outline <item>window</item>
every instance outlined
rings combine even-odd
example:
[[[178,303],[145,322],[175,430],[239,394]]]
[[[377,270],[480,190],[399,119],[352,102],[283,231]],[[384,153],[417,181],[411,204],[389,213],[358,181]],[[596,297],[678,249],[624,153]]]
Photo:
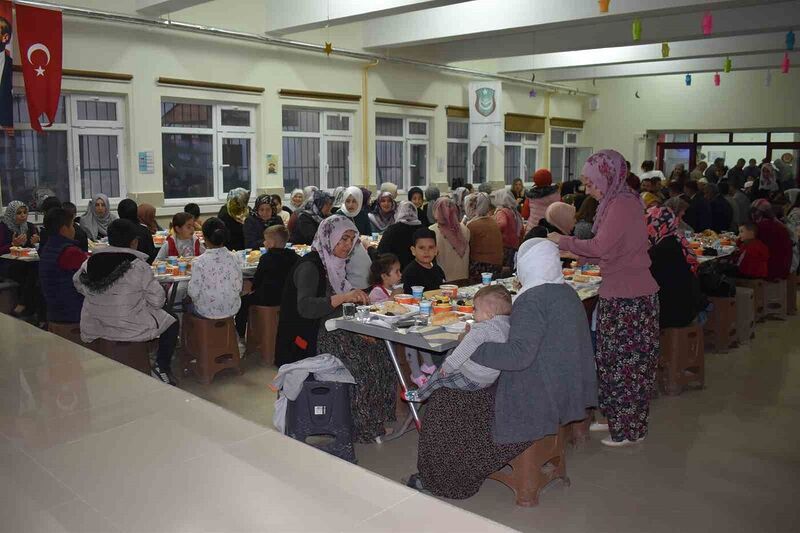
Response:
[[[283,172],[284,186],[287,191],[313,185],[325,190],[341,186],[346,187],[350,184],[351,167],[352,131],[353,114],[325,110],[284,107],[282,112],[283,146]]]
[[[377,183],[392,182],[401,190],[406,190],[414,186],[426,186],[428,181],[428,141],[429,125],[426,119],[379,116],[376,119],[376,171]]]
[[[550,167],[554,182],[562,182],[577,178],[579,169],[577,168],[580,157],[576,148],[578,141],[578,131],[552,128],[551,133]]]
[[[515,179],[520,178],[526,184],[532,182],[532,177],[538,166],[539,140],[539,136],[535,134],[530,134],[510,132],[505,132],[505,159],[504,176],[506,185],[511,185]]]
[[[487,178],[488,154],[488,146],[486,142],[482,143],[472,155],[472,163],[469,164],[469,128],[467,120],[448,119],[448,128],[447,174],[448,182],[451,186],[455,183],[484,183]]]
[[[225,198],[229,190],[241,187],[252,191],[254,184],[255,113],[253,107],[164,100],[161,105],[163,186],[165,200],[183,204],[187,199],[218,201]]]
[[[3,205],[17,199],[34,206],[46,196],[54,195],[77,204],[80,210],[86,205],[94,194],[103,193],[115,200],[125,196],[124,163],[124,130],[122,100],[118,98],[83,95],[62,95],[53,125],[40,134],[31,129],[26,100],[23,94],[13,94],[13,109],[15,128],[15,136],[0,135],[0,187]],[[48,121],[41,116],[42,125]]]

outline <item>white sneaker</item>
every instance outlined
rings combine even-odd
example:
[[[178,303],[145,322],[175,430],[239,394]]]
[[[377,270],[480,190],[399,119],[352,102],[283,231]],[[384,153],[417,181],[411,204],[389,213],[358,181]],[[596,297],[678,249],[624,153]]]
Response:
[[[240,354],[240,358],[243,359],[246,357],[247,353],[246,344],[244,340],[240,338],[237,339],[237,340],[239,352]]]
[[[609,447],[628,447],[636,445],[644,441],[646,437],[642,437],[638,440],[632,441],[625,439],[621,441],[613,441],[611,437],[601,439],[601,443]]]
[[[590,431],[599,432],[601,431],[606,432],[610,429],[607,423],[592,422],[590,425],[589,429]]]

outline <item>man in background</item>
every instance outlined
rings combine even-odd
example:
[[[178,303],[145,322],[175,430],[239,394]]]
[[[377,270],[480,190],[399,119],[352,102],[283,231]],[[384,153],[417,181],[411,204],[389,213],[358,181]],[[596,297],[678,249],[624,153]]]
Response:
[[[742,188],[744,184],[747,180],[744,171],[745,163],[745,159],[741,158],[737,160],[737,164],[728,171],[727,178],[729,185],[738,189]]]

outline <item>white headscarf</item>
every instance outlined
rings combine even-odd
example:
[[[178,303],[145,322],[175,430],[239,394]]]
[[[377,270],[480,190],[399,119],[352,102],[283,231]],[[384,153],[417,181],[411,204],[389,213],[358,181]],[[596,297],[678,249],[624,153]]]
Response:
[[[342,202],[338,212],[345,215],[351,219],[360,213],[363,203],[363,194],[359,187],[351,186],[344,189]],[[346,202],[349,197],[353,197],[357,203],[357,208],[353,211],[349,211],[346,206]]]
[[[534,238],[526,241],[520,246],[517,256],[517,276],[522,286],[518,293],[517,297],[527,290],[543,284],[561,284],[565,283],[562,270],[558,245],[545,238]]]
[[[305,201],[305,192],[301,189],[294,189],[291,193],[288,203],[285,204],[285,207],[289,209],[292,213],[296,210],[301,209]],[[296,194],[300,194],[303,198],[299,206],[294,205],[293,200]]]

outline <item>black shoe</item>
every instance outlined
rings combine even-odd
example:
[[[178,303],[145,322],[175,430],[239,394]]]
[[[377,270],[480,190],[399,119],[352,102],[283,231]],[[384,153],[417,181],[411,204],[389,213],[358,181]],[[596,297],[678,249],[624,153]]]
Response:
[[[157,379],[161,380],[163,382],[173,386],[177,385],[176,381],[170,370],[162,369],[157,365],[151,369],[151,375]]]
[[[405,484],[409,487],[422,492],[425,492],[425,489],[420,478],[420,473],[414,473],[407,479]]]

